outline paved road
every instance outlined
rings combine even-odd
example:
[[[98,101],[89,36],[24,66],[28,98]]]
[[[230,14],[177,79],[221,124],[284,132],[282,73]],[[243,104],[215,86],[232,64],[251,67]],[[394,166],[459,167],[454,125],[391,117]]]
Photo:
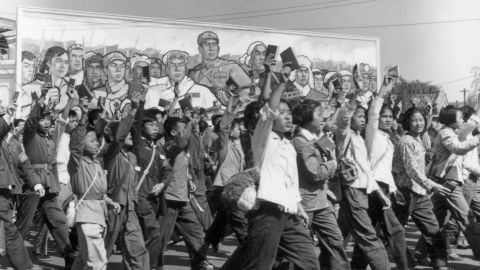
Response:
[[[168,250],[166,254],[166,270],[189,270],[189,258],[183,243],[179,243]],[[232,253],[236,247],[237,242],[231,235],[222,242],[219,253],[209,252],[208,257],[211,263],[217,267],[220,267]],[[480,270],[480,262],[473,260],[472,252],[469,250],[459,250],[458,253],[464,257],[466,261],[451,263],[450,267],[459,270]],[[45,262],[34,261],[34,264],[42,267],[47,270],[62,269],[63,262],[56,254],[55,250],[51,249],[52,260]],[[414,247],[419,237],[419,234],[416,228],[410,224],[407,228],[407,243],[410,247]],[[113,255],[109,264],[108,269],[111,270],[121,269],[121,255]],[[8,259],[4,256],[0,258],[0,269],[14,269],[9,266]],[[351,256],[352,245],[350,244],[347,249],[347,250]],[[414,269],[431,269],[427,267],[417,267]],[[395,265],[392,263],[392,269],[395,269]],[[54,247],[53,241],[49,246]],[[31,245],[28,246],[31,252]]]

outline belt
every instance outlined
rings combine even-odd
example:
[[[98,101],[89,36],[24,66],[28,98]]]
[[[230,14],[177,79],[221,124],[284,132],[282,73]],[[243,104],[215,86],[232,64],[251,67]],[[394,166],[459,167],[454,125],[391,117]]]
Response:
[[[40,169],[49,170],[53,170],[54,165],[48,164],[33,164],[31,165],[33,169]]]

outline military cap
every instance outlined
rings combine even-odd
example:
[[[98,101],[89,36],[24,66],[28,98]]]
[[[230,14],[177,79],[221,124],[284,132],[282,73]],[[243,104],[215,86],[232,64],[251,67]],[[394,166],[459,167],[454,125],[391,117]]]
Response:
[[[198,36],[198,37],[197,41],[198,45],[202,45],[206,40],[213,39],[219,42],[219,40],[217,34],[211,31],[206,31],[202,33]]]
[[[96,54],[89,56],[85,61],[85,66],[88,67],[92,64],[95,63],[99,63],[101,67],[105,66],[103,64],[103,56],[100,54]]]
[[[185,62],[189,62],[188,61],[189,56],[187,52],[182,51],[178,50],[171,50],[164,54],[162,60],[165,65],[167,65],[170,60],[176,58],[185,60]]]
[[[124,54],[120,52],[116,51],[114,51],[105,55],[103,59],[103,64],[105,67],[111,62],[116,61],[114,60],[119,60],[125,62],[126,62],[126,58]]]

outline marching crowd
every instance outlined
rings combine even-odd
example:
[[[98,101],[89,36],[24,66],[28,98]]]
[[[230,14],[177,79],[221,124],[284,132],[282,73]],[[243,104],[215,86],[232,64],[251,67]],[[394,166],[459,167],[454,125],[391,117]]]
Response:
[[[478,247],[472,244],[480,238],[480,163],[477,148],[480,144],[480,118],[473,108],[447,106],[435,117],[430,110],[414,106],[401,113],[389,99],[396,80],[386,75],[378,92],[370,74],[354,70],[341,72],[314,70],[298,56],[298,69],[285,62],[277,72],[274,54],[265,55],[266,45],[260,42],[253,43],[242,60],[244,65],[218,57],[218,35],[205,31],[197,39],[203,63],[188,71],[188,53],[176,50],[168,52],[162,59],[147,59],[139,55],[134,63],[120,52],[84,54],[80,45],[69,48],[51,47],[45,54],[37,73],[33,72],[34,55],[25,51],[22,56],[23,86],[18,106],[2,107],[0,122],[0,217],[3,223],[8,258],[15,269],[34,269],[30,256],[45,257],[45,246],[50,232],[58,251],[65,260],[65,269],[106,269],[109,258],[116,249],[121,252],[125,269],[164,269],[164,252],[171,240],[182,239],[186,244],[192,269],[214,269],[206,255],[209,248],[217,251],[223,238],[233,232],[239,245],[221,269],[366,269],[381,270],[390,269],[388,250],[398,269],[413,269],[417,264],[430,266],[434,269],[448,269],[447,261],[462,259],[454,251],[461,232],[471,245],[476,258],[480,259]],[[407,248],[404,227],[410,217],[422,234],[414,251]],[[35,223],[34,254],[28,254],[24,242],[30,235]],[[354,243],[353,255],[348,259],[345,248],[352,239]],[[148,78],[142,73],[145,66],[149,68]],[[14,207],[17,213],[15,223],[11,212]]]

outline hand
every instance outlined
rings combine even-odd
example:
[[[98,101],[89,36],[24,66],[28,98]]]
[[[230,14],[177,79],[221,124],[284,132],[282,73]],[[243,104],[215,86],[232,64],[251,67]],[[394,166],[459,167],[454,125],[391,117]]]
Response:
[[[45,195],[45,191],[44,187],[40,184],[36,184],[34,187],[34,191],[40,196],[38,197],[43,197]]]
[[[113,210],[114,215],[115,214],[119,214],[121,211],[121,205],[119,203],[115,202],[111,202],[110,205],[110,206]]]
[[[84,101],[84,98],[82,98],[82,103],[81,101],[78,105],[80,108],[82,112],[82,114],[84,114],[88,113],[88,106],[87,102]]]
[[[6,114],[8,114],[8,115],[13,117],[16,111],[16,106],[12,105],[8,106],[6,110]]]
[[[435,183],[434,183],[432,187],[432,191],[437,194],[443,197],[445,197],[449,196],[450,192],[451,191],[447,188],[439,184]]]
[[[275,55],[273,53],[269,53],[271,54],[267,55],[265,59],[263,64],[267,73],[270,72],[271,72],[272,68],[276,65]]]
[[[131,101],[137,105],[139,105],[139,103],[140,101],[145,99],[144,95],[142,94],[144,93],[136,92],[135,92],[132,97]]]
[[[192,193],[196,191],[197,189],[197,188],[193,181],[191,180],[189,180],[190,192]]]
[[[336,160],[336,154],[335,149],[326,148],[325,150],[327,157],[327,158],[329,161],[334,160]]]
[[[377,190],[376,193],[379,199],[382,203],[383,204],[383,208],[384,210],[390,208],[391,206],[391,202],[389,198],[380,190]]]
[[[154,186],[150,192],[152,194],[155,196],[161,195],[160,194],[163,190],[165,186],[164,183],[159,183]]]
[[[388,97],[391,93],[393,89],[394,84],[394,80],[390,80],[390,82],[386,85],[382,84],[380,91],[383,95],[383,98]]]
[[[307,225],[309,224],[309,219],[308,215],[303,208],[299,204],[299,206],[298,210],[297,215],[302,218],[306,226]]]

